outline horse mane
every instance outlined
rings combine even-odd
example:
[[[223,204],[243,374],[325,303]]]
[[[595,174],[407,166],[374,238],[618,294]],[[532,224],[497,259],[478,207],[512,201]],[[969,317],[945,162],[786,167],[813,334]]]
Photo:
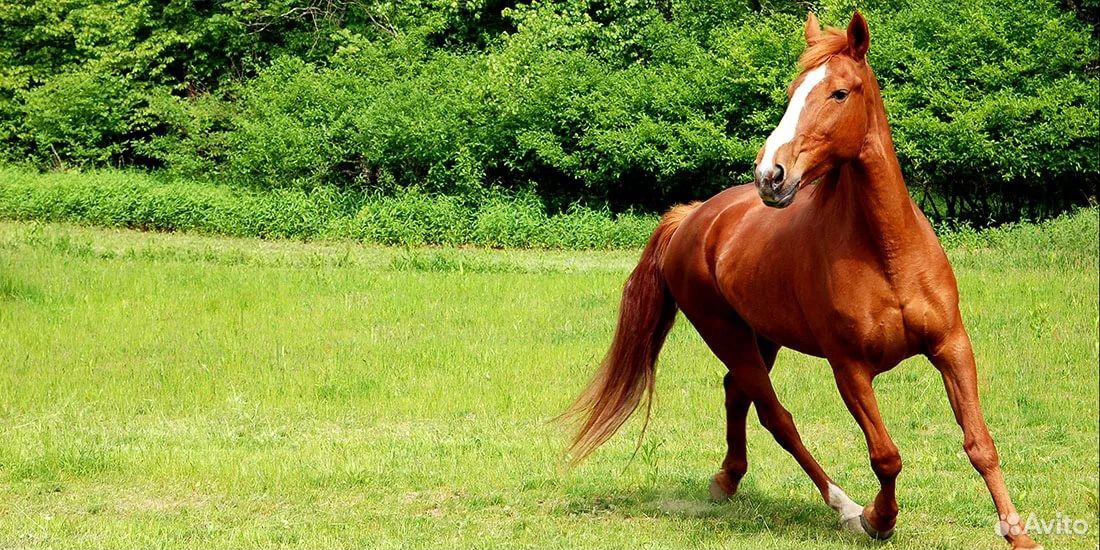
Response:
[[[826,27],[815,36],[813,42],[808,45],[799,58],[798,64],[804,73],[824,63],[830,58],[846,51],[848,46],[847,32],[835,27]],[[794,92],[796,85],[802,81],[797,78],[791,82],[787,91],[788,97]]]
[[[831,57],[844,52],[848,46],[847,31],[834,27],[826,27],[815,37],[813,43],[808,45],[797,61],[803,70],[809,70],[825,62]]]

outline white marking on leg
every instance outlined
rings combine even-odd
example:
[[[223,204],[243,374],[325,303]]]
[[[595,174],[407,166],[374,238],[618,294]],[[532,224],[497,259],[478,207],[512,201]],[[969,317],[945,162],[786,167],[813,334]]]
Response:
[[[799,119],[809,93],[825,78],[827,70],[826,62],[806,73],[805,77],[793,94],[787,109],[779,124],[767,138],[762,159],[758,167],[759,171],[764,174],[769,173],[774,166],[774,158],[778,148],[794,139]]]
[[[845,492],[831,482],[828,487],[829,491],[828,496],[828,503],[830,507],[836,511],[839,515],[840,524],[844,529],[859,533],[865,533],[861,524],[860,517],[862,513],[863,507],[854,502]]]

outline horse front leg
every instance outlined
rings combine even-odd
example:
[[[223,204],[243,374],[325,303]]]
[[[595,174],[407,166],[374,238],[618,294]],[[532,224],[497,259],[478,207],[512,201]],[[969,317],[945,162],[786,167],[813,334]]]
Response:
[[[964,440],[963,446],[971,463],[982,477],[990,493],[1000,519],[1000,531],[1013,548],[1035,548],[1039,547],[1025,532],[1023,523],[1007,491],[996,448],[985,421],[979,402],[976,368],[971,343],[968,335],[960,325],[933,348],[928,357],[941,374],[954,415],[963,432]]]
[[[890,437],[881,418],[872,384],[874,370],[868,365],[856,362],[849,363],[833,362],[834,373],[839,391],[847,407],[864,433],[870,457],[871,466],[880,483],[880,490],[872,503],[867,505],[860,516],[863,529],[872,538],[884,540],[893,536],[898,510],[895,493],[895,483],[902,467],[900,453]]]

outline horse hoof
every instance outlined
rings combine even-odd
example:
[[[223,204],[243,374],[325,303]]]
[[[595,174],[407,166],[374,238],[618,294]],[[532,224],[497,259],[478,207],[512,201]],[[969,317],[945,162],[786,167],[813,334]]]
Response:
[[[894,532],[894,528],[891,528],[885,531],[879,531],[873,527],[871,525],[863,514],[860,514],[859,519],[864,532],[873,539],[883,541],[887,540],[893,536]]]
[[[840,518],[840,525],[843,530],[854,533],[862,534],[866,534],[866,530],[863,527],[861,517],[857,515],[847,518]]]
[[[718,477],[723,474],[719,473],[712,477],[709,487],[709,491],[710,499],[715,502],[723,502],[730,499],[733,495],[735,491],[727,491],[719,480]]]
[[[1022,535],[1011,541],[1013,550],[1043,550],[1042,546],[1026,535]]]

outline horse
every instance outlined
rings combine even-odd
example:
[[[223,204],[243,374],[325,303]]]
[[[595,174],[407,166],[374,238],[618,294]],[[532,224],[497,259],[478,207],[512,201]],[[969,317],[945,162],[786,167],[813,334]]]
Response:
[[[724,377],[727,453],[709,487],[713,499],[731,498],[746,472],[746,416],[754,404],[761,423],[809,475],[826,504],[838,514],[841,527],[884,540],[893,535],[898,513],[894,484],[902,468],[902,459],[880,416],[871,380],[910,356],[925,355],[941,375],[954,416],[963,433],[963,449],[986,484],[1000,518],[1000,532],[1014,548],[1035,548],[1007,491],[998,455],[980,407],[973,349],[960,312],[957,282],[945,253],[927,219],[908,194],[896,154],[879,86],[866,58],[871,34],[865,18],[856,10],[846,30],[822,27],[810,12],[804,27],[806,47],[799,60],[801,72],[788,88],[788,109],[755,158],[754,183],[730,187],[704,202],[675,207],[662,217],[624,286],[614,339],[595,376],[564,415],[580,425],[568,451],[575,465],[615,433],[644,400],[648,422],[657,357],[679,309],[729,371]],[[779,350],[784,347],[827,360],[844,403],[865,435],[871,467],[881,486],[872,503],[860,507],[831,479],[804,446],[791,415],[778,400],[769,376]]]

